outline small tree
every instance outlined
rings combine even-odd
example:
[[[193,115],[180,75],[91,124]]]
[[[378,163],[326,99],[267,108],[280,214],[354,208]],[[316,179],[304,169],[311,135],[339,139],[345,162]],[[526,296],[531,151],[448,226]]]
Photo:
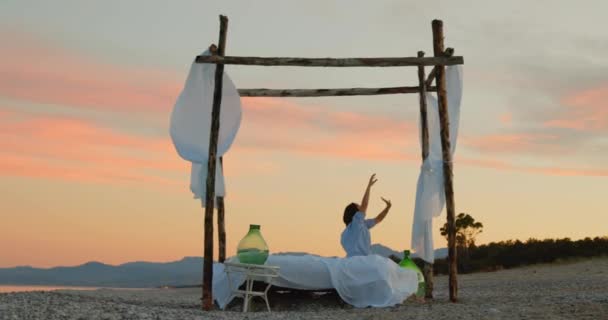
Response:
[[[470,272],[471,268],[469,249],[475,247],[475,239],[478,234],[482,232],[483,226],[482,222],[476,222],[474,218],[468,214],[464,213],[460,213],[456,218],[455,223],[457,253],[458,259],[458,266],[459,272]],[[447,222],[440,228],[441,234],[447,238]]]
[[[475,246],[475,239],[477,235],[483,231],[483,224],[480,222],[476,222],[474,218],[470,215],[465,213],[459,213],[455,221],[456,235],[456,243],[458,247],[466,249],[470,247]],[[447,222],[440,229],[441,235],[445,236],[447,240]]]

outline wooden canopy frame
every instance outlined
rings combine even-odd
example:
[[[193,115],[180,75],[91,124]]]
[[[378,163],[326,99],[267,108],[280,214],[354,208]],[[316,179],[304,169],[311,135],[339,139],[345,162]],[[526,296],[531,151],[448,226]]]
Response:
[[[224,64],[271,66],[334,67],[381,67],[416,66],[418,70],[418,85],[406,87],[367,88],[313,89],[238,89],[240,96],[255,97],[312,97],[419,93],[422,130],[422,159],[427,158],[429,151],[429,141],[427,117],[426,92],[437,92],[444,175],[444,186],[447,211],[449,278],[449,295],[452,302],[457,302],[457,282],[454,197],[452,156],[450,151],[449,122],[445,70],[446,65],[464,64],[463,56],[453,56],[454,49],[444,49],[443,22],[439,20],[432,20],[433,49],[434,57],[424,57],[424,51],[419,51],[416,57],[366,58],[302,58],[225,56],[226,40],[228,21],[226,16],[220,15],[220,30],[218,46],[210,45],[211,56],[197,56],[195,62],[216,64],[211,129],[209,146],[206,188],[204,226],[204,256],[202,298],[202,306],[204,310],[211,310],[213,305],[212,290],[213,268],[213,215],[215,192],[215,180],[217,149],[222,93]],[[226,256],[225,251],[224,197],[218,197],[219,262],[224,262]],[[426,263],[423,270],[426,280],[426,298],[432,298],[433,283],[432,278],[433,273],[432,264]],[[425,78],[425,66],[433,66],[432,71]],[[432,86],[434,80],[436,86]]]

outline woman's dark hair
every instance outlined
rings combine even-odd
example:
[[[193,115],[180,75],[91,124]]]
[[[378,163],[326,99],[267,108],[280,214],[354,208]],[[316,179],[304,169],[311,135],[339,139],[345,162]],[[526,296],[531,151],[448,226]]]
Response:
[[[355,203],[349,203],[351,204],[347,205],[344,211],[343,220],[346,226],[347,225],[348,226],[351,222],[354,216],[359,210],[358,205]]]

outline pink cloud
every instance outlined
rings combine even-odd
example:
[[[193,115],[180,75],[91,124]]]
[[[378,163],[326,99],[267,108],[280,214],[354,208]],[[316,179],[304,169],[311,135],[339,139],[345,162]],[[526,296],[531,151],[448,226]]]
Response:
[[[181,87],[176,74],[169,72],[104,64],[81,55],[75,54],[33,35],[26,33],[10,33],[1,31],[0,35],[4,40],[3,57],[0,61],[0,95],[10,98],[28,101],[116,111],[166,111],[170,109]]]
[[[550,127],[572,129],[582,131],[608,131],[608,84],[603,84],[598,86],[569,94],[565,96],[560,100],[566,109],[556,114],[552,119],[545,122],[544,125]]]
[[[505,113],[501,114],[499,118],[501,123],[505,125],[510,125],[512,122],[512,113],[508,112],[509,113]]]
[[[24,33],[2,33],[2,38],[7,39],[0,65],[0,95],[12,99],[87,108],[110,112],[140,112],[157,116],[167,116],[182,86],[183,76],[167,72],[107,64],[76,54],[43,39]],[[15,113],[0,109],[0,116],[7,120],[0,128],[0,154],[7,156],[0,164],[0,173],[7,174],[19,172],[44,172],[53,177],[69,176],[75,179],[92,180],[107,176],[109,180],[145,181],[154,177],[149,171],[163,174],[187,171],[187,164],[178,158],[168,138],[153,138],[115,131],[93,122],[64,117],[40,117],[35,114]],[[328,106],[308,106],[280,98],[243,98],[244,122],[233,151],[237,153],[279,151],[313,156],[383,161],[409,160],[414,162],[419,161],[418,133],[413,119],[403,120],[381,115],[366,115],[352,112],[334,111]],[[546,125],[598,130],[606,128],[606,87],[599,87],[563,98],[565,102],[574,108],[560,117],[546,123]],[[466,145],[485,152],[511,152],[534,151],[554,152],[561,149],[553,144],[558,137],[547,135],[512,134],[463,139]],[[247,165],[243,162],[235,161],[229,174],[245,174],[250,171],[273,172],[278,169],[269,164]],[[550,174],[563,174],[602,175],[604,171],[553,168],[538,170],[532,167],[531,171]],[[501,115],[502,123],[511,123],[511,114]],[[16,170],[17,162],[36,170]],[[501,164],[503,170],[522,170],[507,164]],[[100,168],[115,167],[120,171],[107,171]],[[21,161],[6,155],[19,156]],[[164,181],[169,184],[182,182]]]
[[[243,105],[244,113],[243,121],[256,123],[271,124],[275,126],[294,128],[298,128],[302,127],[307,123],[314,121],[318,112],[312,108],[306,108],[293,102],[292,100],[276,98],[259,97],[255,98],[248,98],[246,97],[241,99]]]
[[[103,64],[78,55],[29,34],[4,34],[11,44],[0,63],[0,70],[6,75],[0,81],[0,95],[15,99],[111,111],[143,111],[155,113],[168,113],[182,87],[176,76],[150,70],[135,69]],[[396,121],[388,117],[368,116],[350,112],[330,112],[331,108],[315,107],[305,107],[285,99],[267,98],[244,99],[245,121],[253,124],[254,129],[246,134],[265,144],[286,148],[291,151],[329,156],[368,158],[380,159],[384,157],[403,158],[403,154],[390,149],[404,150],[414,140],[407,137],[415,133],[412,122]],[[86,139],[89,132],[79,132],[78,139]],[[289,140],[290,143],[278,142],[277,135]],[[74,131],[83,130],[71,123],[69,129]],[[107,141],[112,138],[111,133],[101,133]],[[124,137],[120,137],[119,143],[131,143]],[[52,131],[62,129],[53,128],[48,135],[59,134]],[[62,123],[55,127],[62,127],[69,124]]]
[[[459,158],[457,162],[471,166],[501,170],[515,171],[555,176],[592,176],[601,177],[608,176],[608,170],[604,169],[586,168],[576,168],[554,167],[540,167],[516,165],[502,161],[465,158]]]
[[[145,137],[118,132],[81,119],[56,117],[45,117],[15,114],[9,118],[4,118],[0,123],[0,175],[54,179],[92,183],[134,183],[152,186],[163,186],[180,190],[187,189],[187,181],[166,177],[184,175],[189,168],[188,164],[177,156],[168,138]],[[318,157],[358,159],[372,161],[419,161],[419,154],[394,147],[405,138],[397,135],[387,144],[372,138],[386,134],[381,131],[378,135],[373,132],[368,140],[358,134],[354,140],[349,133],[341,133],[306,143],[296,136],[280,139],[261,136],[257,142],[237,144],[226,159],[226,175],[231,176],[276,174],[280,168],[274,163],[261,160],[258,156],[272,152],[285,152]],[[608,176],[608,170],[552,167],[534,167],[518,166],[503,162],[464,158],[458,162],[469,166],[561,176]],[[308,122],[303,121],[303,129],[315,129],[307,127],[315,122],[314,117]],[[400,126],[396,120],[395,127]]]
[[[3,153],[0,159],[0,174],[4,176],[8,176],[51,179],[58,180],[91,183],[135,183],[139,184],[143,183],[149,185],[174,186],[179,185],[177,181],[172,180],[139,173],[134,173],[129,170],[121,170],[114,166],[93,166],[93,165],[78,167],[73,165],[57,164],[56,162],[34,157],[14,155],[8,155]]]
[[[463,144],[471,148],[482,152],[497,153],[520,153],[524,152],[539,153],[554,153],[563,151],[563,147],[559,146],[559,137],[555,135],[522,133],[516,134],[497,134],[474,137],[464,137]]]
[[[285,99],[281,100],[274,98],[247,98],[243,100],[244,110],[244,121],[242,131],[237,141],[242,146],[270,150],[278,150],[294,153],[319,156],[368,160],[396,160],[411,159],[415,153],[411,150],[417,146],[417,130],[412,121],[403,120],[375,115],[366,115],[350,112],[332,112],[330,106],[304,106]]]

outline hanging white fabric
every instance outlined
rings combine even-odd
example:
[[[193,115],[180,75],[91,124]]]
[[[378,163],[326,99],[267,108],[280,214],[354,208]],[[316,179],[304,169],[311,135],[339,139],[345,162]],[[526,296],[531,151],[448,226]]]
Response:
[[[170,126],[170,134],[174,145],[179,155],[184,159],[191,162],[191,175],[190,188],[196,199],[201,199],[203,207],[206,194],[206,184],[212,108],[215,79],[216,64],[200,64],[193,62],[183,90],[177,100],[171,115]],[[226,153],[232,144],[240,126],[242,111],[240,96],[234,84],[224,71],[223,82],[216,166],[215,196],[225,196],[225,187],[223,169],[218,159]],[[210,55],[208,49],[202,55]]]
[[[426,96],[427,104],[427,118],[429,138],[429,154],[422,165],[418,180],[412,230],[412,247],[420,258],[430,263],[434,263],[434,255],[432,219],[441,214],[445,204],[442,147],[441,148],[440,125],[437,99],[428,92]],[[462,66],[448,66],[446,72],[446,80],[450,133],[451,152],[453,156],[456,146],[460,115],[460,107],[462,95]],[[421,138],[421,125],[419,124]]]

